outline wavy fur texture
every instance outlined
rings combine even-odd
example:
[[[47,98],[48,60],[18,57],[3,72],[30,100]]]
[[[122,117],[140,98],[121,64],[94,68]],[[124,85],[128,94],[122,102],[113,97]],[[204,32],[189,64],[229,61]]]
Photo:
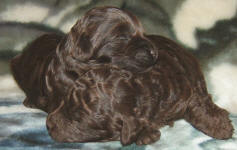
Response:
[[[166,125],[173,125],[174,121],[184,119],[197,129],[210,136],[219,139],[227,139],[232,137],[233,129],[226,110],[220,108],[212,102],[211,98],[206,88],[205,81],[198,62],[193,56],[176,43],[164,37],[153,35],[146,35],[141,24],[135,16],[128,12],[112,7],[98,7],[89,11],[75,24],[71,30],[65,37],[54,34],[43,35],[34,41],[19,55],[11,60],[11,67],[13,75],[20,88],[25,92],[26,96],[24,103],[25,106],[40,109],[48,113],[47,122],[46,121],[48,131],[52,138],[60,142],[100,142],[120,140],[123,145],[135,143],[138,145],[150,144],[159,140],[161,134],[159,129]]]

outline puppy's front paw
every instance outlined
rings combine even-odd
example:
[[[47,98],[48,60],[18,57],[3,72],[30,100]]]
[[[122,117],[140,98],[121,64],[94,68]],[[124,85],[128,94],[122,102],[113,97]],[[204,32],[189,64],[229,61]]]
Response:
[[[140,133],[138,138],[137,139],[136,144],[139,145],[144,145],[151,144],[159,140],[161,135],[160,131],[158,130],[146,129],[144,130]]]

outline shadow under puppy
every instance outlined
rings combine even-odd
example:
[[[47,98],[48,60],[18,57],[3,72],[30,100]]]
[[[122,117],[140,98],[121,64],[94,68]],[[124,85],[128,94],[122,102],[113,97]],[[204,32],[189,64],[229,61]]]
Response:
[[[98,7],[89,11],[76,23],[68,34],[64,37],[52,34],[41,36],[28,46],[24,52],[20,55],[11,60],[11,67],[14,78],[20,87],[25,93],[27,98],[24,102],[25,106],[42,109],[49,114],[46,122],[49,133],[54,140],[61,142],[99,142],[120,140],[123,145],[127,145],[135,142],[137,145],[150,144],[160,139],[160,128],[166,125],[172,125],[175,120],[184,119],[197,129],[210,136],[219,139],[227,139],[232,137],[233,131],[233,127],[228,117],[228,112],[220,108],[213,103],[210,96],[207,91],[204,78],[198,63],[195,58],[181,47],[172,41],[163,37],[155,35],[146,35],[141,24],[136,17],[128,12],[112,7]]]

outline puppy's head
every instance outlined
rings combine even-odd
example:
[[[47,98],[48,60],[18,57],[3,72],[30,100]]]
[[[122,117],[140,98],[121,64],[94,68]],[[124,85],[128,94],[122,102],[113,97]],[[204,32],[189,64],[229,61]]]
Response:
[[[105,55],[111,56],[117,51],[123,49],[125,44],[134,36],[143,34],[143,28],[140,23],[135,16],[129,13],[113,7],[100,7],[91,10],[87,12],[83,18],[82,18],[74,25],[69,34],[69,41],[72,46],[68,50],[75,53],[72,53],[75,57],[81,60],[93,59],[100,56]]]
[[[26,99],[24,103],[26,106],[31,107],[35,107],[41,103],[42,103],[44,95],[44,90],[43,92],[42,84],[44,80],[44,72],[46,71],[46,67],[52,58],[52,57],[55,53],[56,48],[58,44],[61,39],[61,36],[54,34],[46,34],[42,36],[41,36],[28,45],[23,51],[22,54],[18,55],[11,60],[10,63],[10,67],[14,78],[18,85],[23,91],[26,95]]]
[[[74,25],[66,38],[61,42],[59,47],[58,52],[60,59],[64,61],[63,63],[67,64],[67,66],[73,68],[72,60],[76,60],[80,62],[84,62],[87,63],[92,61],[96,61],[102,63],[112,63],[118,65],[122,57],[130,55],[123,62],[128,61],[125,63],[131,67],[127,67],[123,64],[123,68],[137,68],[139,67],[132,67],[132,65],[143,66],[138,70],[141,70],[150,65],[154,63],[153,59],[155,60],[157,56],[154,46],[144,34],[144,30],[141,24],[137,18],[130,13],[117,8],[111,7],[98,7],[89,11]],[[73,69],[78,71],[78,68]]]

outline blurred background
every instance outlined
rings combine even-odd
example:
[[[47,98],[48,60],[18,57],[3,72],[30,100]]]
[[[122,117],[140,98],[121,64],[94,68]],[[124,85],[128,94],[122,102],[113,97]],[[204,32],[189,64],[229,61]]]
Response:
[[[213,97],[214,102],[221,107],[227,109],[231,114],[233,122],[237,125],[237,121],[236,117],[237,113],[237,0],[136,0],[0,0],[0,148],[8,149],[27,149],[34,148],[43,149],[72,149],[79,148],[84,150],[97,149],[121,149],[121,145],[118,142],[102,144],[60,144],[53,141],[49,137],[45,128],[45,122],[46,114],[40,111],[28,109],[21,104],[25,96],[15,83],[11,75],[9,68],[9,60],[16,55],[20,53],[27,44],[44,33],[52,32],[64,35],[69,32],[71,27],[90,9],[97,6],[115,6],[131,12],[139,18],[143,25],[147,34],[158,34],[169,38],[180,44],[193,54],[199,61],[203,70],[209,92]],[[195,150],[204,149],[213,149],[213,147],[224,149],[237,149],[236,139],[225,141],[216,141],[198,132],[185,122],[181,121],[172,128],[164,128],[164,133],[160,141],[151,146],[140,147],[136,149],[145,149],[154,150],[158,147],[162,149],[186,149],[191,148]],[[134,145],[132,147],[122,148],[125,149],[134,149]],[[183,127],[187,132],[183,132]]]

